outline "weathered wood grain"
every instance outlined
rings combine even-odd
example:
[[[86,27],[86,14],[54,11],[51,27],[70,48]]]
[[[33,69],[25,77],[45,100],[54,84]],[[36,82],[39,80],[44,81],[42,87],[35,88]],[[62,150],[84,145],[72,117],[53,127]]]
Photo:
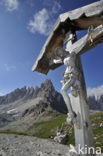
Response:
[[[93,41],[93,42],[92,44],[90,39],[89,37],[86,43],[85,42],[85,41],[87,37],[88,34],[81,38],[81,39],[74,43],[70,49],[73,51],[74,51],[78,54],[80,55],[93,48],[99,44],[103,43],[103,25],[101,25],[99,26],[93,30],[93,33],[91,34]]]

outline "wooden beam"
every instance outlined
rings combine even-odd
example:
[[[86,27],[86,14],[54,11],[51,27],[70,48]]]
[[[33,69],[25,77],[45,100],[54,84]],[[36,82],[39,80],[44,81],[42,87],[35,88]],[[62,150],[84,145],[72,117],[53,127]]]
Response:
[[[92,34],[91,32],[91,38],[92,36],[93,43],[91,43],[91,39],[89,37],[86,43],[85,42],[86,39],[88,34],[83,37],[72,45],[72,47],[70,47],[71,52],[72,51],[76,51],[75,52],[80,55],[93,48],[98,45],[98,44],[103,43],[103,25],[101,25],[99,26],[93,30]],[[82,49],[80,48],[83,47]]]
[[[70,48],[70,52],[71,50],[76,52],[76,53],[80,55],[93,48],[99,44],[103,43],[103,25],[101,25],[99,26],[93,30],[92,34],[91,34],[93,42],[91,45],[91,41],[89,37],[86,43],[85,41],[86,39],[88,34],[83,37],[79,40],[74,43]],[[53,70],[62,65],[63,64],[57,64],[59,65],[51,63],[51,57],[53,57],[52,55],[49,57],[48,57],[45,55],[46,56],[41,58],[43,59],[37,60],[37,61],[33,68],[33,72],[35,70],[40,72],[44,74],[47,74],[50,69],[52,69]],[[80,48],[83,47],[82,49]]]

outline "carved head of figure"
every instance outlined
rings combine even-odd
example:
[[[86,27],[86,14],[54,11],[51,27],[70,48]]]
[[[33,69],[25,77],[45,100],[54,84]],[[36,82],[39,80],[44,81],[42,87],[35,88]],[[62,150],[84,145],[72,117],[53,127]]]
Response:
[[[67,56],[68,52],[63,49],[64,48],[58,47],[56,48],[54,54],[55,52],[55,56],[57,56],[63,59]]]

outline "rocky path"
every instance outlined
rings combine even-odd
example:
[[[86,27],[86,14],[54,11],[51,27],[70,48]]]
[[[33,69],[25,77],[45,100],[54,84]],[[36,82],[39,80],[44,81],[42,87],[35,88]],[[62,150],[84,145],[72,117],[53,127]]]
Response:
[[[0,156],[69,156],[69,148],[67,146],[61,145],[51,141],[45,139],[41,139],[33,137],[27,136],[14,135],[10,134],[0,134]]]

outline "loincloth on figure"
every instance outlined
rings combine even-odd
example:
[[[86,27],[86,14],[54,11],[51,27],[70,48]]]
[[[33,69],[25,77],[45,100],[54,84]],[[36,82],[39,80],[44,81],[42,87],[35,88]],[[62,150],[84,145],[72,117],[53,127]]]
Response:
[[[63,72],[62,75],[63,73],[63,80],[61,81],[65,84],[68,80],[74,81],[72,82],[76,81],[76,80],[78,76],[78,71],[73,68],[71,68],[71,70],[67,72]]]

